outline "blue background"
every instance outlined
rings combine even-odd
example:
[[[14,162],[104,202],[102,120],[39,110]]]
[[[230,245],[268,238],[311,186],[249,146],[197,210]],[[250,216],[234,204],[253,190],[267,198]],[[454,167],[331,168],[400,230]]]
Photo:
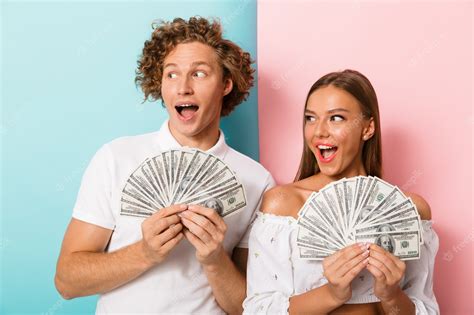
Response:
[[[136,62],[146,40],[150,37],[152,20],[197,15],[220,18],[224,27],[225,35],[256,57],[256,2],[244,1],[154,1],[72,2],[20,2],[4,1],[1,5],[1,190],[1,236],[0,240],[1,262],[1,313],[51,313],[94,313],[96,296],[64,301],[54,288],[55,266],[64,232],[69,221],[82,175],[92,156],[101,145],[117,137],[157,131],[167,114],[159,102],[142,104],[143,94],[134,84]],[[248,101],[237,108],[230,118],[223,119],[222,126],[229,145],[258,160],[257,95],[255,86]]]

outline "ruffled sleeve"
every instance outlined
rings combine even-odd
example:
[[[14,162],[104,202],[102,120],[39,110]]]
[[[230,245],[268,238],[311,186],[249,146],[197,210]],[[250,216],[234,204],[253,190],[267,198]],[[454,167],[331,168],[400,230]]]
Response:
[[[433,291],[433,279],[434,263],[439,245],[439,240],[437,235],[433,229],[431,221],[422,221],[422,225],[424,242],[421,246],[420,259],[416,260],[407,261],[406,266],[405,277],[402,288],[409,298],[412,300],[416,307],[416,314],[425,315],[439,314],[439,307]]]
[[[291,232],[296,221],[291,217],[276,216],[259,212],[250,232],[249,241],[249,255],[247,269],[247,297],[243,304],[244,310],[244,314],[288,314],[289,302],[290,296],[294,294],[294,283],[293,268],[291,260]]]

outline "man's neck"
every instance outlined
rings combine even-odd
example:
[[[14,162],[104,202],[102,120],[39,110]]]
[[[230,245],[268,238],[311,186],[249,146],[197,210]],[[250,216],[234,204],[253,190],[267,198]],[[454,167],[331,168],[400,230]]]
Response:
[[[220,132],[218,128],[213,128],[209,130],[201,132],[198,135],[190,137],[185,137],[182,135],[173,131],[173,130],[169,125],[169,129],[172,135],[180,145],[192,148],[197,148],[201,150],[206,151],[213,147],[219,141]]]

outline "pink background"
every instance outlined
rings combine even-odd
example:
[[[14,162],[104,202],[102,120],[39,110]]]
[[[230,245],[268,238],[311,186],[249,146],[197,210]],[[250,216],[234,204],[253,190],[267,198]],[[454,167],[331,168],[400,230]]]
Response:
[[[472,166],[473,132],[473,4],[466,2],[428,2],[414,3],[394,1],[384,3],[349,1],[336,3],[313,1],[258,1],[258,52],[260,152],[261,161],[272,173],[279,183],[291,182],[297,170],[302,147],[302,118],[305,96],[312,83],[328,72],[350,68],[361,71],[370,79],[377,93],[381,112],[385,178],[403,189],[421,194],[431,205],[435,228],[440,238],[440,245],[435,270],[435,291],[443,314],[473,314],[473,253],[474,243]]]

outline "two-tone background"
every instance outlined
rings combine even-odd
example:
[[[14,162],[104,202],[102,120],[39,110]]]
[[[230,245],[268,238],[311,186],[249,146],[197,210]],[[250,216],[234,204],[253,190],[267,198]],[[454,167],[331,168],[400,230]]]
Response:
[[[443,314],[473,314],[473,259],[474,237],[473,206],[473,55],[474,3],[469,1],[286,1],[253,0],[193,1],[2,1],[0,6],[1,32],[1,158],[0,265],[1,269],[0,314],[46,313],[93,313],[96,296],[64,301],[55,290],[53,280],[56,261],[64,232],[68,222],[83,172],[93,154],[102,144],[120,136],[145,133],[157,130],[167,115],[159,103],[142,103],[142,94],[134,84],[134,70],[144,42],[151,35],[151,24],[154,20],[197,15],[220,18],[226,35],[251,53],[256,61],[258,80],[249,99],[221,124],[229,144],[262,163],[281,184],[292,181],[298,165],[302,146],[302,115],[305,96],[312,83],[327,72],[348,68],[357,69],[369,77],[377,92],[381,112],[385,178],[403,189],[423,195],[431,204],[435,229],[440,237],[440,249],[436,263],[434,288]]]

